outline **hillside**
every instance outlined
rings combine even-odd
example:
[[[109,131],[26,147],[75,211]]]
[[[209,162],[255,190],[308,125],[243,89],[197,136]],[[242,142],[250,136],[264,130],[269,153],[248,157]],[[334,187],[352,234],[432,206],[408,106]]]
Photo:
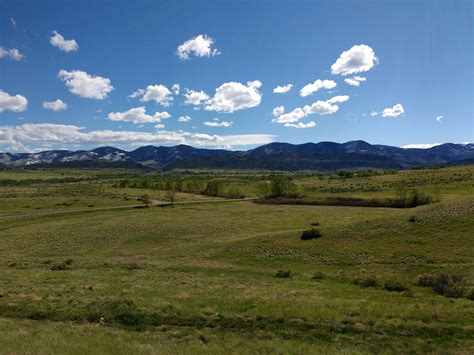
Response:
[[[210,168],[233,169],[261,169],[294,171],[299,170],[325,170],[363,168],[408,168],[423,165],[431,165],[465,163],[474,160],[474,144],[457,144],[447,143],[427,149],[410,149],[381,145],[373,145],[363,141],[351,141],[342,144],[331,142],[307,143],[298,145],[286,143],[272,143],[245,151],[234,151],[218,149],[204,149],[183,145],[169,147],[143,146],[130,152],[112,147],[100,147],[89,151],[83,150],[74,151],[64,150],[54,150],[35,153],[0,153],[0,165],[11,167],[34,166],[82,166],[93,167],[94,165],[101,166],[106,162],[114,162],[117,167],[128,165],[137,165],[166,170],[176,168]]]

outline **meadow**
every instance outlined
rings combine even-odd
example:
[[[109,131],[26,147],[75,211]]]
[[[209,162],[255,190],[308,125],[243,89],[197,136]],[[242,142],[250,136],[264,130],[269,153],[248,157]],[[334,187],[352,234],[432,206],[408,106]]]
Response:
[[[126,170],[18,169],[0,171],[0,353],[54,353],[71,354],[94,353],[203,354],[224,352],[240,354],[267,353],[297,354],[306,353],[443,353],[468,354],[474,351],[474,165],[429,169],[387,171],[274,173],[262,171],[181,171],[162,172]],[[432,203],[412,208],[400,208],[266,204],[240,199],[261,197],[262,189],[276,174],[291,179],[300,195],[309,198],[344,197],[369,199],[394,197],[403,189],[416,189],[435,198]],[[145,206],[144,201],[168,201],[171,188],[175,204]],[[320,237],[302,241],[301,233],[311,229],[319,231]]]

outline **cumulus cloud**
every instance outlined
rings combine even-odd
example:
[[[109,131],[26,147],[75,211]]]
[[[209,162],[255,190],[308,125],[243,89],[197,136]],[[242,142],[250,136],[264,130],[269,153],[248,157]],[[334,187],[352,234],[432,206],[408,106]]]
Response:
[[[410,144],[402,146],[402,148],[407,149],[428,149],[442,144],[444,143],[434,143],[430,144]]]
[[[331,104],[336,103],[341,103],[345,102],[349,100],[349,96],[347,95],[337,95],[339,96],[335,96],[327,100],[327,102]]]
[[[291,125],[299,121],[303,118],[313,114],[324,115],[332,114],[338,111],[339,107],[336,103],[341,103],[347,101],[350,97],[346,95],[338,95],[340,96],[335,96],[325,101],[319,100],[310,105],[306,105],[302,108],[299,107],[290,112],[283,114],[272,120],[272,122],[284,124],[287,127],[302,128],[306,128],[310,127],[313,123],[309,122],[303,127],[304,124],[300,125]]]
[[[140,88],[138,89],[131,94],[127,96],[130,98],[135,98],[141,96],[145,93],[145,90]]]
[[[285,110],[284,106],[277,106],[279,107],[275,107],[272,112],[272,115],[275,117],[281,116],[285,111]]]
[[[68,106],[66,103],[59,99],[58,99],[54,101],[45,101],[42,103],[42,107],[45,109],[56,111],[60,111],[65,110],[69,107]]]
[[[228,82],[223,84],[217,88],[214,97],[213,97],[207,101],[207,105],[204,110],[228,113],[232,113],[239,110],[246,109],[258,106],[260,104],[262,96],[258,89],[263,85],[259,80],[247,82],[247,85],[237,82]]]
[[[146,110],[144,106],[130,109],[124,112],[110,112],[107,116],[108,119],[114,121],[121,121],[132,122],[136,124],[151,123],[157,123],[161,122],[161,120],[170,118],[172,116],[168,112],[164,111],[165,112],[157,112],[153,115],[146,114]]]
[[[444,118],[444,116],[440,115],[435,118],[437,122],[442,122],[442,121]]]
[[[303,109],[305,113],[305,115],[316,114],[321,115],[325,115],[332,114],[338,111],[339,107],[338,105],[335,105],[328,101],[323,101],[319,100],[314,103],[310,105],[305,105]]]
[[[165,128],[165,125],[164,124],[158,124],[153,127],[157,129],[161,129]]]
[[[61,69],[58,74],[59,78],[64,81],[70,92],[81,97],[86,98],[100,100],[106,99],[108,95],[114,88],[111,84],[110,79],[99,76],[95,76],[91,75],[86,72],[78,70],[68,71]]]
[[[310,95],[315,92],[316,92],[321,89],[326,89],[328,90],[333,88],[337,86],[336,82],[332,80],[322,80],[318,79],[312,83],[305,85],[300,91],[300,96],[305,97]]]
[[[382,117],[396,117],[404,113],[404,109],[402,105],[401,104],[397,104],[390,108],[385,108],[382,113]]]
[[[370,114],[371,117],[375,117],[379,115],[379,112],[374,111],[373,110]]]
[[[294,84],[290,84],[292,83],[282,86],[278,86],[273,89],[273,93],[276,93],[281,94],[289,92],[292,89],[293,85]]]
[[[197,91],[186,89],[185,90],[185,94],[184,92],[185,99],[184,103],[187,105],[200,105],[205,103],[209,98],[209,96],[203,91]]]
[[[36,147],[54,146],[74,148],[93,147],[100,145],[115,145],[126,147],[152,144],[156,145],[183,144],[226,147],[262,144],[271,143],[277,136],[266,134],[227,135],[222,136],[199,133],[194,134],[182,131],[175,132],[171,131],[144,132],[138,131],[120,131],[106,130],[84,131],[84,127],[60,124],[41,123],[39,124],[25,124],[17,126],[0,126],[0,146],[4,150],[32,150]]]
[[[179,95],[180,91],[180,85],[178,83],[174,83],[176,84],[173,84],[171,88],[174,94],[175,95]]]
[[[28,101],[27,100],[24,96],[20,95],[11,95],[8,93],[1,90],[0,91],[0,112],[6,111],[21,112],[25,111],[27,108]]]
[[[9,49],[3,48],[5,47],[0,47],[0,58],[7,58],[12,60],[19,61],[24,58],[24,56],[19,50],[15,48]]]
[[[316,123],[313,121],[311,121],[307,123],[299,122],[297,124],[291,123],[285,123],[284,126],[286,127],[303,129],[306,128],[311,128],[316,126]]]
[[[358,76],[354,76],[354,77],[344,79],[344,81],[348,84],[352,86],[360,86],[361,82],[367,81],[365,77]]]
[[[273,122],[280,123],[289,123],[296,122],[305,117],[305,113],[303,109],[298,107],[293,110],[292,111],[285,114],[280,115],[280,116],[273,120]]]
[[[182,44],[178,46],[177,50],[177,54],[181,60],[188,60],[191,54],[197,57],[209,57],[214,56],[220,54],[220,53],[217,49],[213,48],[214,41],[211,37],[201,34],[186,41]]]
[[[143,102],[153,101],[165,107],[167,107],[171,105],[174,99],[171,90],[166,87],[167,86],[160,84],[155,85],[149,85],[144,89],[138,89],[127,97],[136,98],[141,96],[140,101]],[[171,89],[176,90],[176,84]]]
[[[378,59],[375,55],[374,50],[370,46],[363,44],[359,45],[355,45],[348,50],[343,52],[333,65],[331,67],[331,74],[340,74],[344,76],[369,71],[372,67],[378,63]]]
[[[184,116],[180,116],[178,119],[179,122],[189,122],[191,119],[191,117],[186,115]]]
[[[211,127],[231,127],[233,124],[233,122],[229,121],[219,121],[217,118],[212,121],[213,122],[208,121],[204,122],[204,125]]]
[[[79,45],[77,43],[74,39],[69,40],[65,40],[63,36],[59,33],[57,31],[53,31],[53,35],[50,37],[50,41],[51,45],[59,49],[64,52],[73,52],[78,50],[79,49]]]
[[[165,85],[160,84],[158,85],[148,85],[143,96],[140,100],[141,102],[153,101],[166,107],[171,105],[173,98],[170,91]]]

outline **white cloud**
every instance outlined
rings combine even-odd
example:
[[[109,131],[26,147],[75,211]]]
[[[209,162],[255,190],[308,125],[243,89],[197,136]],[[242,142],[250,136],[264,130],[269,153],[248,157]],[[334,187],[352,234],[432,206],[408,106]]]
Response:
[[[214,121],[210,122],[208,121],[204,122],[204,125],[211,127],[231,127],[233,124],[233,122],[229,121],[223,121],[219,122],[218,119],[214,119]]]
[[[312,114],[325,115],[332,114],[338,111],[339,106],[334,103],[341,103],[347,101],[350,97],[346,95],[338,95],[340,96],[335,96],[325,101],[319,100],[310,105],[306,105],[302,108],[299,107],[288,113],[283,114],[272,120],[272,122],[278,123],[285,124],[286,127],[305,128],[311,127],[312,123],[292,125],[294,123],[299,121],[303,118]]]
[[[284,106],[278,106],[273,109],[272,114],[274,117],[278,117],[282,115],[285,111],[285,110]]]
[[[60,111],[65,110],[69,107],[68,106],[66,103],[59,99],[58,99],[54,101],[45,101],[41,104],[43,108],[55,111]]]
[[[180,91],[180,85],[178,83],[174,83],[176,84],[173,84],[171,88],[173,91],[174,95],[179,95]]]
[[[191,117],[186,115],[184,116],[180,116],[178,119],[179,122],[189,122],[191,119]]]
[[[200,133],[194,134],[182,131],[175,132],[171,131],[160,131],[152,132],[100,130],[84,132],[84,127],[72,125],[42,123],[40,124],[25,124],[17,126],[0,126],[0,146],[5,150],[34,150],[34,147],[55,146],[73,148],[95,147],[99,145],[116,145],[125,147],[140,146],[150,144],[157,145],[184,144],[226,147],[263,144],[273,142],[277,136],[265,134],[230,135],[224,136],[211,135]]]
[[[154,101],[159,104],[166,107],[171,105],[173,98],[171,95],[171,91],[165,86],[161,84],[157,85],[148,85],[144,94],[140,101],[145,102],[150,101]]]
[[[197,91],[186,89],[185,90],[185,94],[184,92],[185,99],[184,103],[187,105],[200,105],[205,103],[209,98],[209,96],[203,91]]]
[[[10,21],[13,28],[16,28],[17,26],[16,22],[14,18],[10,18]]]
[[[258,90],[262,84],[259,80],[249,82],[245,85],[237,82],[228,82],[223,84],[217,88],[214,97],[208,100],[205,110],[229,113],[232,113],[239,110],[246,109],[258,106],[260,104],[262,96]]]
[[[444,118],[444,116],[440,115],[435,118],[437,122],[442,122],[442,121]]]
[[[173,100],[172,92],[164,85],[160,84],[155,85],[148,85],[145,90],[140,88],[127,97],[134,98],[142,96],[140,99],[141,102],[155,101],[156,103],[166,107],[170,106],[172,104]]]
[[[373,111],[370,113],[370,116],[375,117],[379,115],[379,112]]]
[[[347,95],[337,95],[339,96],[335,96],[325,101],[331,104],[336,103],[341,103],[345,102],[349,100],[349,96]]]
[[[214,41],[211,37],[201,34],[186,41],[182,44],[178,46],[177,50],[177,54],[181,60],[189,59],[190,55],[194,55],[197,57],[209,57],[214,56],[220,54],[220,53],[217,49],[213,48]]]
[[[135,98],[141,96],[145,93],[145,90],[140,88],[138,89],[131,94],[127,96],[130,98]]]
[[[161,129],[165,128],[165,125],[164,124],[158,124],[153,127],[157,129]]]
[[[11,95],[4,91],[0,90],[0,112],[6,111],[21,112],[25,111],[27,108],[28,101],[27,100],[24,96],[20,95]]]
[[[146,110],[144,106],[130,109],[124,112],[110,112],[107,116],[108,119],[114,121],[121,121],[132,122],[136,124],[151,123],[159,123],[163,119],[167,119],[172,116],[166,111],[162,112],[156,112],[153,116],[146,114]]]
[[[275,119],[272,120],[272,122],[281,123],[289,123],[296,122],[305,117],[305,113],[302,108],[297,107],[299,108],[296,108],[290,112],[281,115]]]
[[[385,108],[382,113],[382,117],[396,117],[404,113],[404,109],[402,105],[401,104],[397,104],[390,108]]]
[[[0,58],[8,58],[17,61],[19,61],[24,58],[24,56],[19,50],[15,48],[9,49],[5,49],[4,47],[0,47]]]
[[[407,149],[428,149],[442,144],[444,143],[435,143],[431,144],[410,144],[402,146],[402,148]]]
[[[312,83],[305,85],[300,91],[300,96],[305,97],[310,95],[315,92],[316,92],[321,89],[325,89],[329,90],[337,86],[336,82],[332,80],[322,80],[318,79]]]
[[[291,123],[285,123],[284,126],[287,127],[303,129],[304,128],[311,128],[316,126],[316,123],[313,121],[311,121],[307,123],[299,122],[297,124]]]
[[[355,76],[353,77],[344,79],[344,81],[348,84],[352,86],[360,86],[360,83],[366,81],[366,78],[364,77],[359,76]]]
[[[332,114],[338,111],[339,107],[340,106],[332,104],[330,103],[331,102],[318,100],[314,103],[310,105],[305,105],[303,108],[305,115],[316,114],[321,115],[325,115]]]
[[[99,100],[105,99],[114,88],[111,84],[110,79],[99,76],[94,76],[79,70],[68,71],[61,69],[58,74],[59,78],[64,81],[70,92],[81,97]]]
[[[53,31],[53,35],[50,37],[50,41],[51,45],[60,49],[61,51],[66,52],[72,52],[76,51],[80,48],[79,47],[77,43],[74,39],[69,40],[65,40],[63,36],[59,33],[57,31]]]
[[[282,86],[278,86],[273,89],[273,93],[276,93],[281,94],[289,92],[292,89],[293,85],[294,84],[289,84]]]
[[[333,65],[331,67],[331,74],[340,74],[344,76],[369,71],[372,67],[378,63],[378,59],[375,55],[374,51],[370,46],[363,44],[359,45],[355,45],[348,50],[343,52]]]

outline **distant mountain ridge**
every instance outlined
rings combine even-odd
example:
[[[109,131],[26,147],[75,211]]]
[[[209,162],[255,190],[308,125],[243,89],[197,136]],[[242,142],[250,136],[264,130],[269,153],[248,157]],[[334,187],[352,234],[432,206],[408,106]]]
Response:
[[[144,146],[131,151],[127,151],[109,146],[99,147],[92,150],[54,150],[35,153],[0,153],[0,166],[12,167],[33,166],[82,166],[93,167],[95,162],[102,167],[108,162],[115,162],[117,167],[140,166],[162,169],[185,168],[258,169],[281,170],[325,170],[359,168],[391,168],[400,169],[423,165],[432,165],[460,163],[471,163],[474,159],[474,144],[460,144],[446,143],[427,149],[404,148],[382,145],[375,145],[360,140],[343,143],[327,142],[297,144],[283,143],[271,143],[245,151],[234,151],[219,149],[205,149],[182,145],[169,147],[161,146]]]

